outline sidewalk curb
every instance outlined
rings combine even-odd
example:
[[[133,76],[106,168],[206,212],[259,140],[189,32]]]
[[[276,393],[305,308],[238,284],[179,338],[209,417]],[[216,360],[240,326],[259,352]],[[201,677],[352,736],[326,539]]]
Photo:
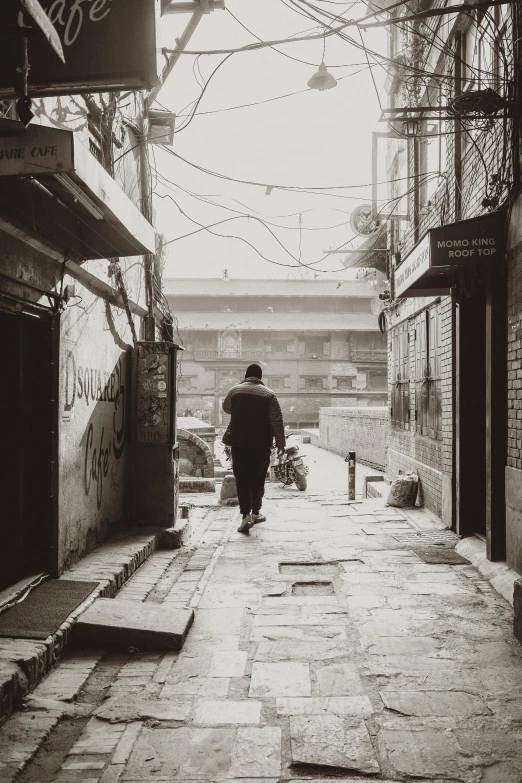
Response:
[[[487,559],[486,554],[486,544],[474,535],[463,539],[457,544],[456,549],[457,552],[471,561],[472,565],[490,582],[493,588],[509,602],[512,607],[514,603],[514,582],[520,579],[520,575],[509,567],[504,561],[492,562]]]

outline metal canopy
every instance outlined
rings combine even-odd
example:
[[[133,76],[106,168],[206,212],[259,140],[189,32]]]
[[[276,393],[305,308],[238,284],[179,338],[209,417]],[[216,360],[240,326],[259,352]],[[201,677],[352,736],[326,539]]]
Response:
[[[34,125],[21,135],[0,138],[0,212],[30,227],[42,236],[72,252],[77,258],[101,258],[139,255],[155,252],[155,230],[110,175],[82,144],[74,132]]]
[[[498,211],[429,230],[394,271],[395,297],[408,297],[431,296],[437,294],[447,294],[456,278],[467,270],[477,265],[501,263],[504,253],[505,213]]]

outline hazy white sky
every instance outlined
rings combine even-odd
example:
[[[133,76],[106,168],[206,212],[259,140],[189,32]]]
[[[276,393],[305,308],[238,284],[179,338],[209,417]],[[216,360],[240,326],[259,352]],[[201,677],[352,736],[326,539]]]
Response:
[[[228,176],[263,183],[263,186],[249,186],[209,176],[189,166],[158,147],[151,147],[158,173],[155,202],[158,228],[169,241],[199,228],[189,218],[207,226],[238,214],[224,207],[256,215],[277,225],[270,226],[277,239],[259,222],[251,218],[237,219],[213,228],[214,232],[244,238],[269,260],[264,260],[246,243],[235,238],[221,238],[204,231],[169,244],[166,277],[220,277],[226,268],[230,277],[289,277],[313,275],[299,266],[297,259],[308,264],[320,259],[324,251],[343,245],[353,237],[349,224],[351,209],[369,199],[369,187],[320,194],[306,194],[277,190],[277,185],[328,187],[334,185],[356,185],[371,182],[371,131],[384,129],[378,122],[379,106],[363,53],[334,35],[326,40],[325,63],[339,81],[336,88],[322,92],[307,89],[307,82],[322,60],[323,41],[285,44],[280,50],[309,64],[296,62],[269,48],[232,55],[212,78],[191,124],[176,135],[173,150],[191,162]],[[315,23],[287,7],[282,0],[226,0],[227,9],[262,40],[281,38],[319,29]],[[224,56],[182,56],[159,96],[159,102],[178,114],[177,128],[185,122],[186,106],[201,94],[194,70],[198,65],[205,81]],[[187,48],[198,51],[242,46],[255,40],[228,11],[219,10],[205,16]],[[171,48],[189,19],[188,14],[163,19],[163,45]],[[366,14],[366,3],[328,3],[319,0],[319,5],[356,19]],[[385,33],[366,33],[364,41],[374,49],[385,52]],[[342,256],[334,255],[316,266],[322,270],[340,270]],[[298,95],[235,110],[223,110],[301,91]],[[381,88],[384,75],[378,65],[373,70]],[[210,199],[220,206],[207,204],[185,191]],[[321,278],[338,276],[331,272],[319,274]],[[268,196],[264,186],[276,186]],[[188,217],[183,216],[169,194]],[[355,274],[342,272],[341,278]]]

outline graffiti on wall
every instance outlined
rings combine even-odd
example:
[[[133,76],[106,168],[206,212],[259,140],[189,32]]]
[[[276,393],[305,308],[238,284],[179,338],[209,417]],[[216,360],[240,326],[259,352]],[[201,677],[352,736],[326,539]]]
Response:
[[[115,485],[116,463],[123,455],[125,444],[126,419],[125,412],[125,375],[123,358],[119,359],[111,374],[95,368],[78,366],[71,351],[67,357],[65,373],[65,398],[64,411],[71,411],[80,404],[95,409],[97,415],[91,417],[85,435],[84,458],[84,490],[88,497],[92,491],[96,493],[97,509],[101,508],[105,487],[109,476],[111,487]]]

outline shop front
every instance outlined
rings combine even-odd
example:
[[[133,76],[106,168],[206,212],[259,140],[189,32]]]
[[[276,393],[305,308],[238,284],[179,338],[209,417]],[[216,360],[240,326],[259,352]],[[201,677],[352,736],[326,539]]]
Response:
[[[0,328],[5,380],[0,386],[0,407],[3,422],[2,477],[0,520],[0,591],[45,573],[59,574],[105,538],[126,516],[128,486],[131,358],[133,343],[144,333],[143,322],[149,311],[145,293],[143,254],[155,252],[155,230],[115,181],[72,132],[34,124],[20,134],[18,124],[4,121],[0,138]]]
[[[506,546],[505,525],[506,385],[506,271],[505,250],[506,216],[503,211],[486,215],[431,229],[393,271],[394,298],[408,302],[414,298],[422,303],[424,297],[438,297],[446,303],[439,331],[428,331],[427,347],[420,360],[423,364],[416,393],[419,397],[440,384],[440,464],[434,466],[441,472],[444,483],[444,469],[450,464],[451,472],[447,478],[451,485],[446,498],[446,517],[461,536],[478,535],[486,540],[488,557],[493,560],[504,558]],[[437,373],[430,364],[431,354],[438,356]],[[440,345],[429,346],[429,342],[438,340]],[[412,421],[410,426],[418,428],[418,421]],[[415,420],[420,407],[416,403]],[[416,331],[413,335],[414,344],[418,335]]]

